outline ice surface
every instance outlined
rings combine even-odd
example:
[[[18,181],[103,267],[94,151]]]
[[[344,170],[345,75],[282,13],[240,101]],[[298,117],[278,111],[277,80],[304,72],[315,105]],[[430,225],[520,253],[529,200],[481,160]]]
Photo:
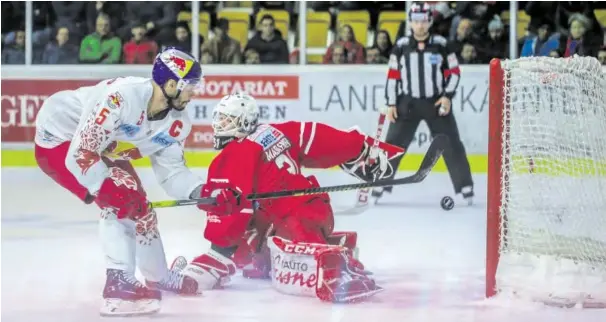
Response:
[[[161,313],[153,317],[114,319],[133,321],[159,320],[163,321],[262,322],[285,321],[376,322],[397,321],[537,321],[606,321],[606,310],[555,309],[533,304],[484,299],[485,203],[485,176],[475,176],[478,197],[474,207],[458,207],[448,212],[441,210],[439,203],[443,195],[453,195],[447,174],[430,174],[424,183],[399,187],[379,205],[358,216],[339,216],[336,220],[336,229],[358,231],[361,260],[386,290],[370,302],[356,305],[333,305],[322,303],[313,298],[300,298],[278,294],[265,282],[236,278],[228,289],[208,292],[201,298],[164,297]],[[76,322],[103,320],[98,313],[104,281],[103,258],[98,240],[96,220],[99,212],[94,205],[86,206],[54,184],[36,169],[2,169],[2,287],[2,321]],[[204,216],[194,207],[159,210],[160,227],[169,262],[177,255],[194,256],[206,250],[209,245],[203,238]],[[143,169],[140,173],[152,201],[167,198],[157,185],[149,170]],[[317,173],[322,184],[345,183],[347,179],[336,171]],[[338,206],[353,204],[354,192],[333,195]]]

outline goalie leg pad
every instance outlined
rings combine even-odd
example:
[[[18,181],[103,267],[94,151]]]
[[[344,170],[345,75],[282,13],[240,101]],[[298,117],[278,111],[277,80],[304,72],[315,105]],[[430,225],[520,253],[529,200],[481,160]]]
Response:
[[[349,253],[343,249],[333,248],[319,251],[315,256],[317,263],[317,267],[318,285],[316,289],[316,296],[323,301],[337,303],[355,303],[364,301],[370,297],[384,290],[377,285],[374,280],[367,276],[363,269],[358,266],[359,262],[351,258]]]
[[[383,290],[370,278],[366,274],[360,266],[358,261],[352,258],[351,251],[345,247],[325,244],[297,243],[275,236],[268,238],[269,248],[271,252],[272,273],[272,286],[279,292],[291,295],[317,297],[323,301],[339,303],[348,303],[362,301]]]

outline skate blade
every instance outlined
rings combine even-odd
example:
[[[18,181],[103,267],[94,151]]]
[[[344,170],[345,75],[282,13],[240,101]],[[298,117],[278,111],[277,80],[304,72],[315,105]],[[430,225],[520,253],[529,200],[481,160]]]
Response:
[[[136,301],[131,301],[119,299],[104,299],[100,312],[100,315],[104,317],[127,317],[138,316],[153,315],[160,311],[160,301],[155,299],[140,300]]]

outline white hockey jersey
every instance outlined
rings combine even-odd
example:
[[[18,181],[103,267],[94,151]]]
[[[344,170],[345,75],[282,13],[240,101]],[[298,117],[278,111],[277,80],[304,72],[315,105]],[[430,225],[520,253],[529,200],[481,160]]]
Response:
[[[112,160],[131,160],[149,156],[158,181],[168,194],[174,198],[187,199],[195,188],[203,183],[202,179],[195,175],[185,166],[183,145],[192,128],[187,112],[171,110],[163,120],[149,121],[147,117],[148,104],[152,96],[153,90],[151,79],[135,77],[125,77],[102,81],[94,86],[59,92],[46,99],[36,118],[36,130],[35,143],[44,148],[52,148],[66,141],[71,141],[66,161],[66,166],[86,189],[95,196],[108,174],[108,168],[100,158],[106,157]]]

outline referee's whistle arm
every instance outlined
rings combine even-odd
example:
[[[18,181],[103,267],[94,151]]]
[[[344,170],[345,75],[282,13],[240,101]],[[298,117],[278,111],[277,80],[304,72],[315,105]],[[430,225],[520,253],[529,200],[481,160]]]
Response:
[[[392,105],[393,106],[388,106],[386,117],[391,123],[394,123],[398,116],[396,107]]]

